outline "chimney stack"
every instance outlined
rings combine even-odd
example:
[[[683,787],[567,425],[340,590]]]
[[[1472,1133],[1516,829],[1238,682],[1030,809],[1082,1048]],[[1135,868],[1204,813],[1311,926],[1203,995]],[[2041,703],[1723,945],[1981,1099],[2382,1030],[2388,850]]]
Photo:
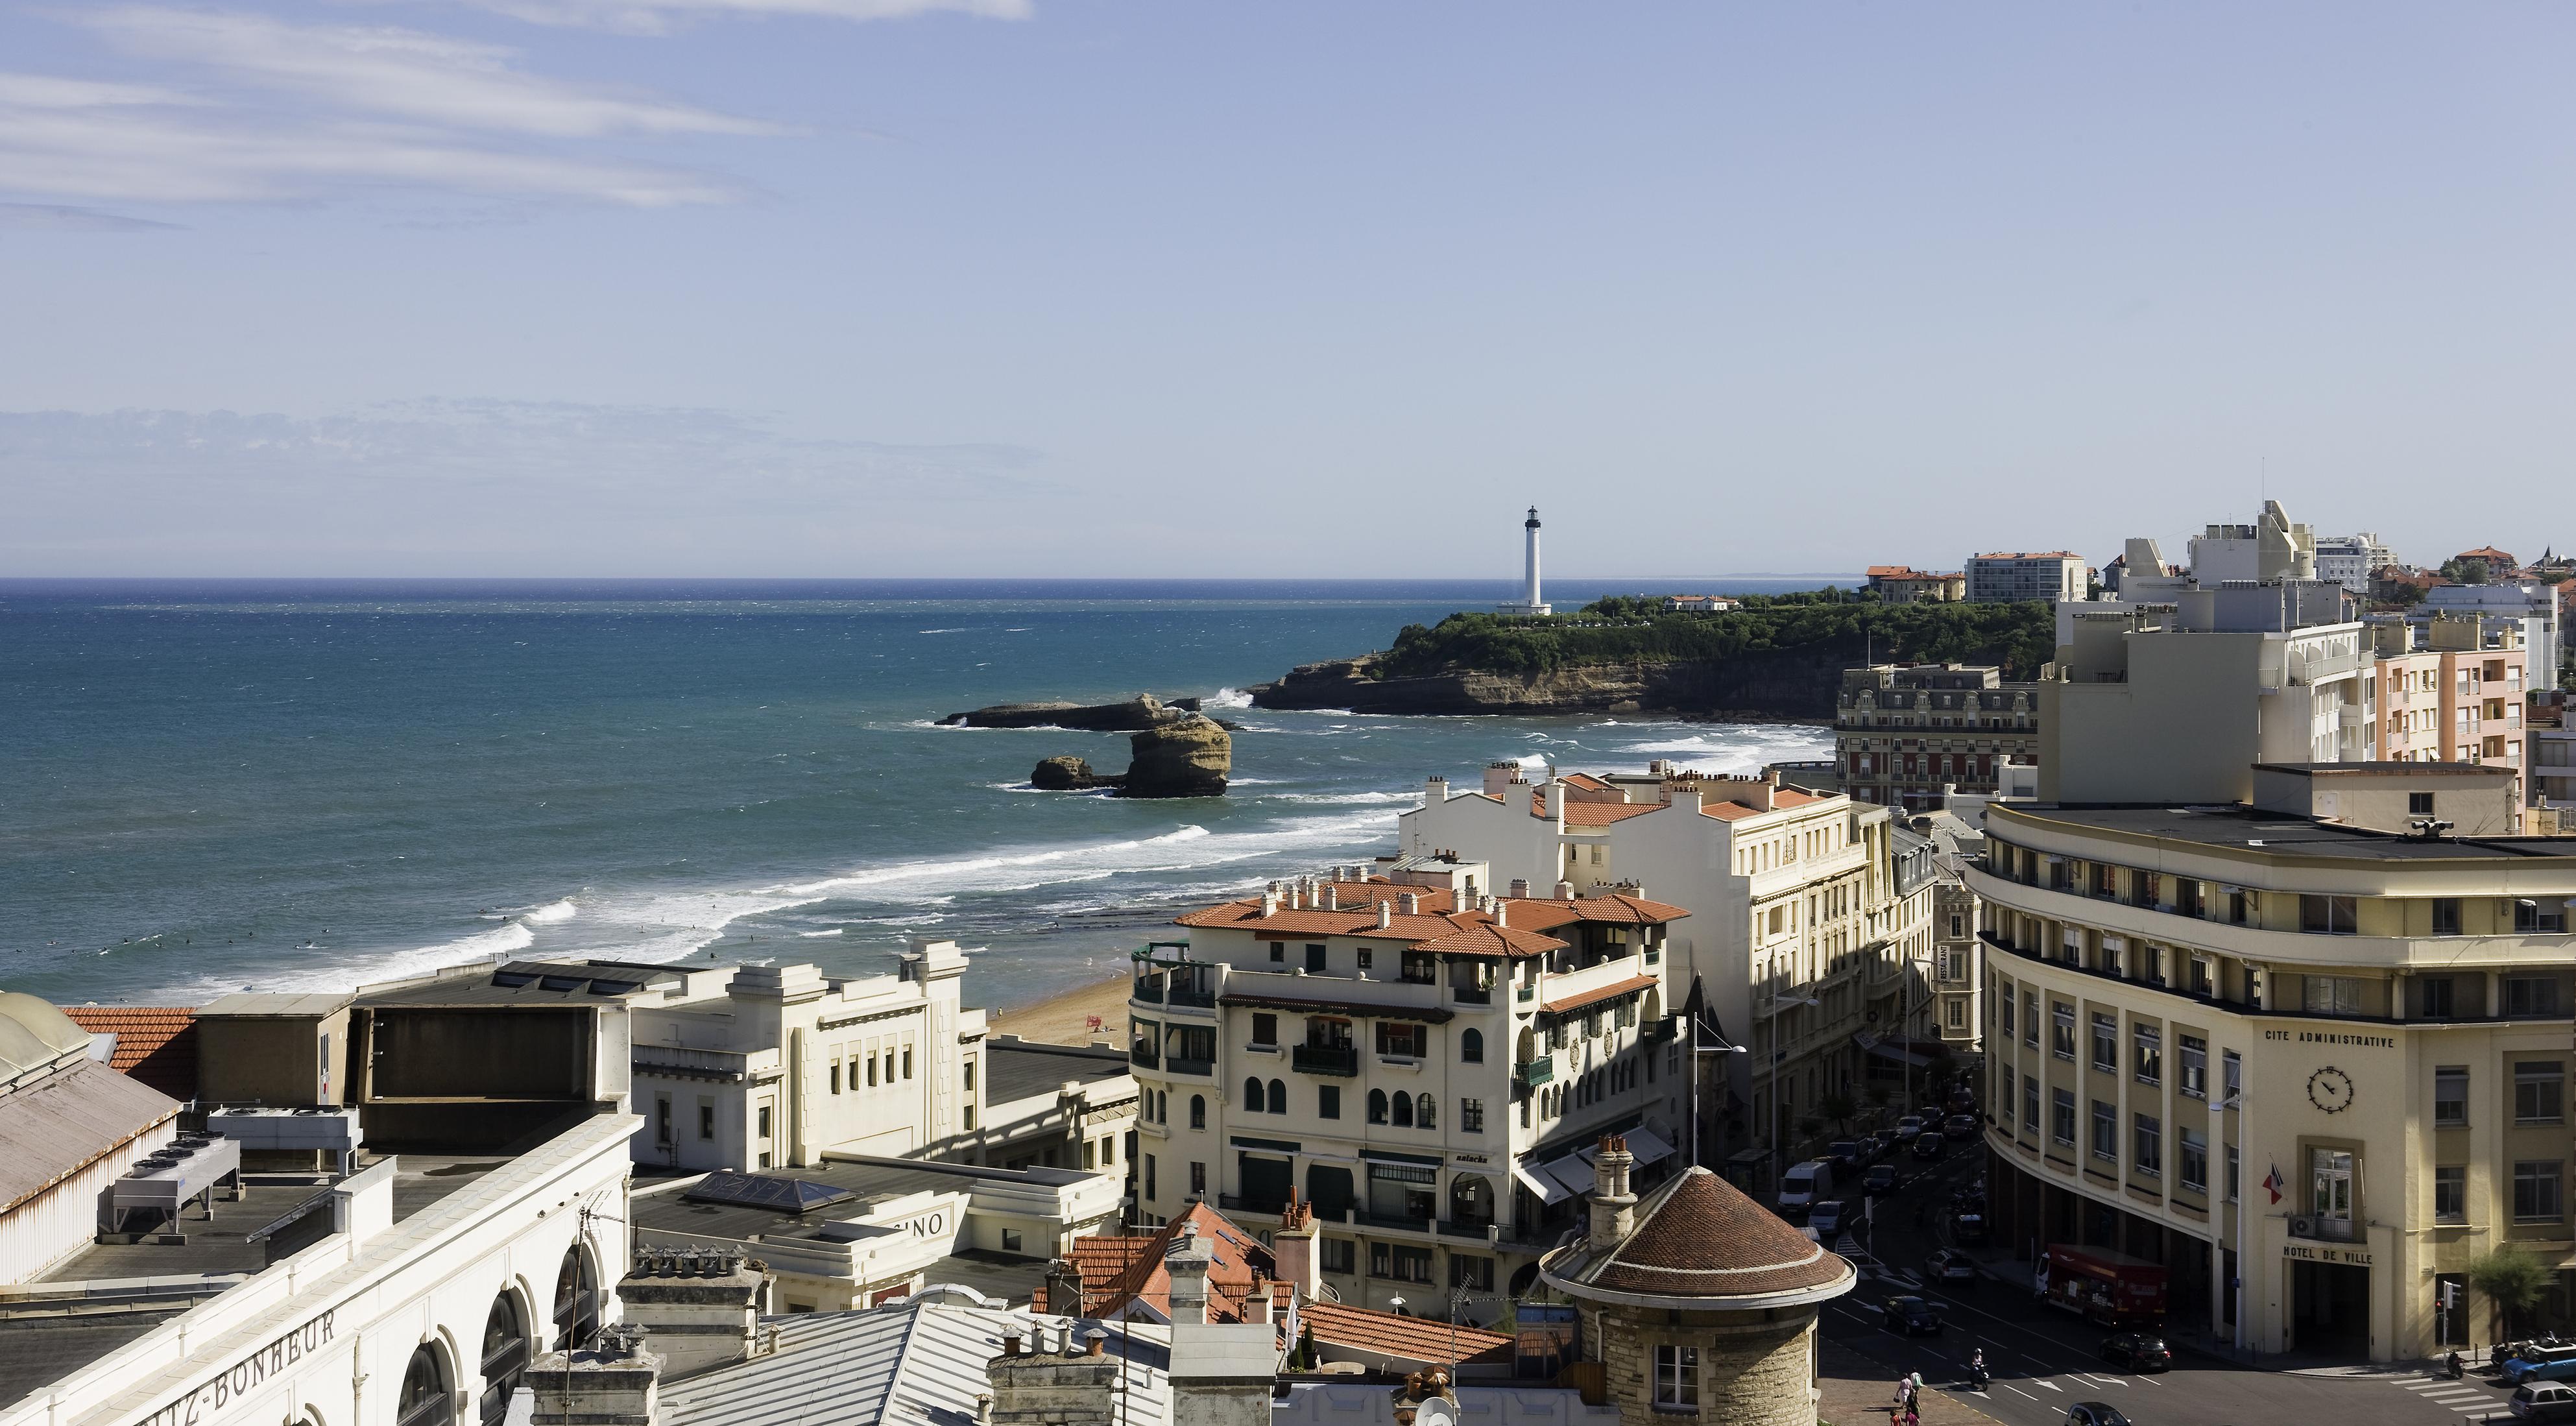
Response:
[[[1319,1259],[1316,1248],[1317,1238],[1312,1207],[1300,1199],[1294,1187],[1282,1216],[1281,1227],[1274,1235],[1273,1254],[1276,1269],[1301,1301],[1317,1300],[1321,1288]]]
[[[1193,1223],[1166,1253],[1165,1265],[1169,1280],[1170,1319],[1172,1323],[1204,1325],[1208,1320],[1208,1275],[1213,1259],[1211,1253],[1200,1246],[1197,1228]]]
[[[1527,899],[1530,893],[1530,882],[1525,878],[1515,878],[1509,884],[1509,895],[1515,899]]]
[[[734,1252],[683,1251],[648,1246],[634,1253],[630,1273],[616,1288],[626,1324],[638,1329],[664,1373],[677,1378],[758,1354],[759,1318],[770,1280],[765,1265]]]
[[[1397,898],[1399,914],[1409,916],[1419,915],[1419,895],[1412,892],[1399,893]]]
[[[1588,1245],[1595,1251],[1603,1251],[1626,1239],[1633,1230],[1636,1199],[1629,1191],[1630,1173],[1634,1161],[1621,1136],[1606,1136],[1595,1154],[1595,1189],[1590,1205]]]
[[[1375,924],[1378,929],[1390,929],[1394,904],[1391,899],[1380,899],[1375,902],[1376,917]]]
[[[547,1354],[532,1362],[524,1383],[533,1391],[533,1426],[651,1426],[658,1412],[658,1381],[662,1360],[643,1346],[643,1333],[631,1324],[617,1323],[603,1330],[595,1347]]]
[[[1338,889],[1335,885],[1328,883],[1321,887],[1321,901],[1322,909],[1330,911],[1339,909],[1338,902]]]

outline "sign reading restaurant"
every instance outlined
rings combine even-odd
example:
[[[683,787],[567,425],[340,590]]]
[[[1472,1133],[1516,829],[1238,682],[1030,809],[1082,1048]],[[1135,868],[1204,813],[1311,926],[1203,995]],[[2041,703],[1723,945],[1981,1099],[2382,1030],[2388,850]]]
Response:
[[[280,1376],[333,1340],[335,1310],[328,1310],[249,1354],[181,1398],[139,1421],[135,1426],[190,1426],[216,1418],[274,1375]]]

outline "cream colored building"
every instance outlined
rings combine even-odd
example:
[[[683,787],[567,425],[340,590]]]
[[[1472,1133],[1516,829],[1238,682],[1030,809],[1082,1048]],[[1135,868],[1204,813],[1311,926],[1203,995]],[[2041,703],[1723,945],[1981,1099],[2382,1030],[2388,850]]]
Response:
[[[2518,772],[2524,767],[2525,655],[2517,622],[2464,615],[2439,615],[2420,624],[2389,615],[2367,621],[2379,691],[2379,757],[2400,762],[2477,762]]]
[[[1701,1163],[1724,1163],[1746,1188],[1764,1192],[1813,1135],[1799,1129],[1838,1091],[1864,1100],[1874,1086],[1901,1100],[1921,1059],[1902,1042],[1930,1034],[1934,857],[1928,842],[1899,852],[1891,809],[1782,786],[1777,779],[1709,775],[1656,763],[1645,776],[1577,774],[1530,783],[1516,763],[1489,767],[1481,790],[1452,795],[1444,779],[1431,779],[1424,807],[1400,818],[1402,846],[1409,855],[1450,848],[1490,864],[1494,878],[1579,892],[1626,886],[1690,911],[1674,929],[1673,1005],[1700,1007],[1703,1045],[1744,1047],[1744,1052],[1704,1055],[1700,1113]]]
[[[2172,1322],[2207,1322],[2255,1347],[2392,1361],[2437,1353],[2437,1293],[2481,1253],[2510,1242],[2539,1256],[2559,1274],[2546,1315],[2566,1322],[2576,1260],[2567,1196],[2572,977],[2566,901],[2576,894],[2576,840],[2411,836],[2406,822],[2427,814],[2466,827],[2510,825],[2510,778],[2495,769],[2385,764],[2361,768],[2272,767],[2256,772],[2254,807],[1991,805],[1984,858],[1967,875],[1986,909],[1989,1172],[1998,1242],[2025,1261],[2055,1242],[2107,1246],[2164,1263],[2172,1273]],[[2486,1342],[2492,1329],[2488,1305],[2474,1300],[2446,1323],[2451,1342]]]

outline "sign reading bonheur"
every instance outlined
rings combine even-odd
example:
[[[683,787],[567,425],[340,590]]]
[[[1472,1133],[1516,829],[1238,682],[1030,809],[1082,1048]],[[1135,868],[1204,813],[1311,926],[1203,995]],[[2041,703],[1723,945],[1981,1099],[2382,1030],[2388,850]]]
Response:
[[[274,1375],[280,1375],[333,1340],[335,1312],[328,1310],[249,1354],[186,1395],[140,1421],[135,1426],[191,1426],[215,1419]]]

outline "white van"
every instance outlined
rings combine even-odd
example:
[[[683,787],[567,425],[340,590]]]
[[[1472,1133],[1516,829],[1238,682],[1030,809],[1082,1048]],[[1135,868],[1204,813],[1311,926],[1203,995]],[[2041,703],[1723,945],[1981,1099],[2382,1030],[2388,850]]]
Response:
[[[1802,1218],[1815,1203],[1834,1198],[1833,1169],[1828,1161],[1819,1159],[1801,1163],[1787,1170],[1782,1179],[1776,1202],[1783,1217]]]

